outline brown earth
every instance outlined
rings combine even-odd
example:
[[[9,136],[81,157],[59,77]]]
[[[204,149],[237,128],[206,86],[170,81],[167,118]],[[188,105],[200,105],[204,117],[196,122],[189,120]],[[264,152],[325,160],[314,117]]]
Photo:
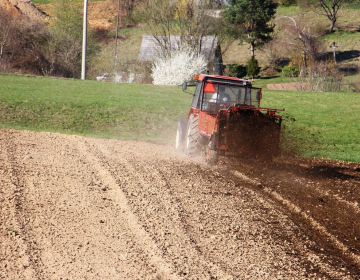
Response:
[[[118,3],[117,1],[107,0],[106,1],[88,2],[88,23],[91,28],[96,29],[102,29],[106,30],[116,28],[116,23]],[[54,13],[54,5],[50,4],[39,4],[35,6],[40,10],[44,11],[52,17]],[[79,2],[79,8],[82,12],[83,8],[83,4]],[[120,16],[123,17],[125,15],[122,9]]]
[[[191,160],[175,153],[172,146],[153,143],[111,140],[56,134],[0,129],[0,279],[360,279],[360,210],[359,206],[360,164],[317,159],[279,158],[272,164],[254,160],[222,159],[217,166],[208,166],[199,159]]]
[[[34,4],[29,0],[0,0],[0,6],[11,12],[12,15],[18,17],[25,16],[31,20],[35,21],[42,20],[49,20],[54,14],[54,4]],[[90,2],[88,4],[88,22],[90,27],[96,29],[106,29],[104,30],[115,28],[116,22],[117,13],[117,9],[118,1],[107,0],[106,1]],[[83,9],[83,3],[79,3],[79,8],[81,12]],[[122,9],[121,14],[123,18],[124,12]]]
[[[297,91],[301,90],[308,85],[304,84],[303,84],[296,82],[291,82],[289,83],[285,83],[269,84],[265,85],[267,86],[267,89],[274,90],[282,90],[293,91]]]
[[[15,17],[19,17],[24,16],[33,21],[46,20],[48,19],[48,17],[43,11],[39,9],[29,0],[0,0],[0,7],[4,8],[8,11]]]

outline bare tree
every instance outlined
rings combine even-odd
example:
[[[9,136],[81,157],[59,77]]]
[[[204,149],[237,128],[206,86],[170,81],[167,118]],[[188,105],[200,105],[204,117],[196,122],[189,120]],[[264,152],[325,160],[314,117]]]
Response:
[[[11,48],[10,47],[11,34],[13,30],[14,26],[13,24],[15,19],[14,20],[13,16],[4,9],[0,7],[0,65],[2,69],[4,67],[3,63],[5,54],[7,47]]]
[[[82,14],[78,8],[75,0],[57,0],[55,3],[55,16],[50,27],[50,31],[51,37],[48,44],[49,48],[48,52],[49,59],[53,66],[54,74],[58,74],[67,77],[80,77],[81,71],[82,38],[82,25],[83,21]],[[97,50],[97,47],[93,40],[92,32],[89,29],[87,48],[87,61],[89,62]]]
[[[44,47],[47,43],[48,36],[47,29],[44,23],[36,21],[30,21],[27,17],[19,15],[18,17],[13,15],[8,11],[0,8],[0,67],[1,71],[5,72],[20,71],[24,73],[38,74],[42,74],[41,68],[48,63],[44,53]]]
[[[331,22],[330,31],[331,34],[333,31],[333,29],[338,18],[338,12],[340,9],[344,1],[342,0],[318,0],[317,6],[321,7],[321,8],[323,12],[319,14],[326,16]]]
[[[287,30],[296,38],[295,42],[291,41],[286,42],[291,45],[295,48],[300,49],[302,53],[302,63],[300,71],[300,76],[306,76],[307,72],[307,57],[309,57],[311,61],[315,61],[319,53],[320,44],[317,39],[318,35],[311,32],[311,28],[306,26],[302,27],[298,24],[294,18],[287,16],[283,16],[278,19],[285,18],[290,19],[293,23],[293,27],[288,27]]]
[[[149,32],[161,49],[161,56],[169,56],[173,48],[181,49],[183,47],[189,47],[200,54],[203,48],[204,38],[209,35],[217,35],[220,42],[224,33],[219,31],[222,26],[219,22],[223,20],[220,18],[215,18],[208,9],[209,5],[208,1],[203,0],[188,0],[184,1],[178,0],[148,0],[144,12],[148,25]]]

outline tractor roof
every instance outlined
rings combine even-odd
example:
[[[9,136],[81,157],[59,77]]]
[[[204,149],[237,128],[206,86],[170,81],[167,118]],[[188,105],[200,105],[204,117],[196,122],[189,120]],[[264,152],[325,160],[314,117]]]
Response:
[[[252,85],[250,81],[245,79],[241,79],[234,77],[224,76],[216,75],[212,75],[200,74],[196,79],[199,81],[208,81],[206,80],[217,82],[228,82],[245,85],[250,86]]]

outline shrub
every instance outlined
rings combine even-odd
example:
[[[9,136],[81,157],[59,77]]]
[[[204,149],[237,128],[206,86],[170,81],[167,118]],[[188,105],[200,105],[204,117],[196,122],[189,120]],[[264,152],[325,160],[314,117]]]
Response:
[[[179,85],[186,81],[190,81],[194,74],[198,74],[204,72],[206,69],[207,63],[203,55],[197,53],[189,48],[184,47],[182,50],[173,50],[170,55],[159,59],[155,61],[152,67],[152,72],[153,84],[160,85]]]
[[[298,77],[300,74],[300,70],[294,67],[290,66],[284,66],[282,69],[282,76],[285,77]]]
[[[247,74],[251,77],[256,77],[260,72],[260,67],[258,65],[258,61],[253,57],[248,61],[247,66]]]
[[[227,64],[228,71],[228,75],[234,77],[241,78],[245,77],[247,73],[246,66],[244,66],[241,64]]]

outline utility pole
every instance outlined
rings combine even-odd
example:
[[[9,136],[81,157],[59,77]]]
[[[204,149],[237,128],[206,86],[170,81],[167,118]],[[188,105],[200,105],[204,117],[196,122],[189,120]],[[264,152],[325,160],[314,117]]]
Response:
[[[86,58],[87,40],[87,12],[88,0],[84,0],[84,8],[83,27],[83,39],[82,58],[82,67],[81,78],[82,80],[86,80]]]
[[[115,43],[114,60],[114,68],[116,72],[116,69],[115,69],[117,65],[117,46],[118,36],[118,32],[120,17],[120,0],[118,0],[117,18],[116,26]]]

